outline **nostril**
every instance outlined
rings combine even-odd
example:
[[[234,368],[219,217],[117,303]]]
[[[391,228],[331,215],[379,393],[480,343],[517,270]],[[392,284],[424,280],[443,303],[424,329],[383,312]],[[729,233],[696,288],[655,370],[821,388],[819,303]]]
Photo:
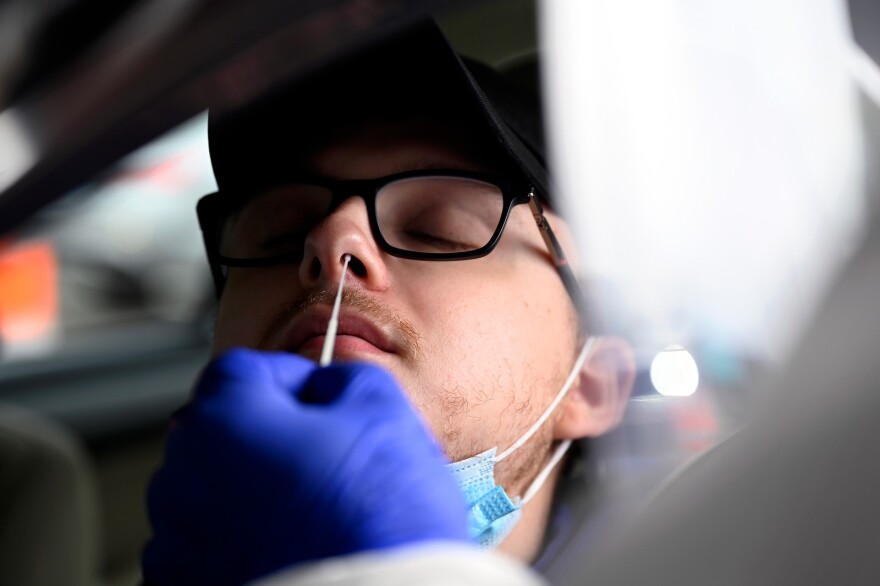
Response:
[[[320,276],[321,268],[321,264],[318,258],[314,257],[309,267],[309,275],[310,279],[315,280]]]
[[[366,277],[367,273],[366,267],[360,260],[353,256],[352,255],[349,265],[349,269],[353,272],[356,277],[362,278]]]

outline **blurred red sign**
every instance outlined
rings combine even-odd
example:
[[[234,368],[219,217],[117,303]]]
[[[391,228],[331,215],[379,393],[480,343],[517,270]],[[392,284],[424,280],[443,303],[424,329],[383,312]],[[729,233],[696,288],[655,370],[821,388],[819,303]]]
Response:
[[[20,243],[0,242],[0,339],[5,343],[10,343],[34,341],[51,334],[57,325],[59,312],[58,287],[58,266],[54,248],[50,242],[41,240]]]

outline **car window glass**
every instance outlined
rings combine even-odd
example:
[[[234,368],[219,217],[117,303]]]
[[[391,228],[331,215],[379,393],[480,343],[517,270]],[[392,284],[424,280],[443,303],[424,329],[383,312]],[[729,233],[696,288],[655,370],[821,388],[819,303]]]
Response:
[[[216,188],[207,150],[206,112],[170,131],[126,157],[98,177],[50,205],[15,234],[0,239],[0,364],[44,361],[67,355],[78,357],[138,352],[151,348],[180,344],[182,340],[206,339],[213,310],[213,291],[205,261],[195,210],[196,200]]]

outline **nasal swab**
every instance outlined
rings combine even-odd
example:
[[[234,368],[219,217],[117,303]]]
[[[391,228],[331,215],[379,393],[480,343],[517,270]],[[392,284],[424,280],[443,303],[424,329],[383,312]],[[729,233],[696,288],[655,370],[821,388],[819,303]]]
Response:
[[[352,256],[347,253],[344,257],[343,269],[339,284],[337,293],[329,322],[319,363],[321,367],[329,365],[332,360],[338,326],[338,319],[341,303],[341,299],[348,266]]]

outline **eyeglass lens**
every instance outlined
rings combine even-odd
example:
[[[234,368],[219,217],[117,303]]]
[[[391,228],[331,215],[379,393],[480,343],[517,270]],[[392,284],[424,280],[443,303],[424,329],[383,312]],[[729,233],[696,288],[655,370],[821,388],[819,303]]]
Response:
[[[479,249],[489,243],[502,218],[504,203],[503,194],[498,186],[471,178],[440,176],[422,176],[402,179],[385,184],[375,195],[375,212],[380,234],[390,246],[408,251],[429,254],[467,252]],[[226,220],[222,234],[220,252],[223,256],[239,259],[253,259],[284,255],[301,255],[306,235],[328,215],[333,198],[332,190],[324,186],[304,184],[290,184],[271,189],[249,199],[245,205]]]

